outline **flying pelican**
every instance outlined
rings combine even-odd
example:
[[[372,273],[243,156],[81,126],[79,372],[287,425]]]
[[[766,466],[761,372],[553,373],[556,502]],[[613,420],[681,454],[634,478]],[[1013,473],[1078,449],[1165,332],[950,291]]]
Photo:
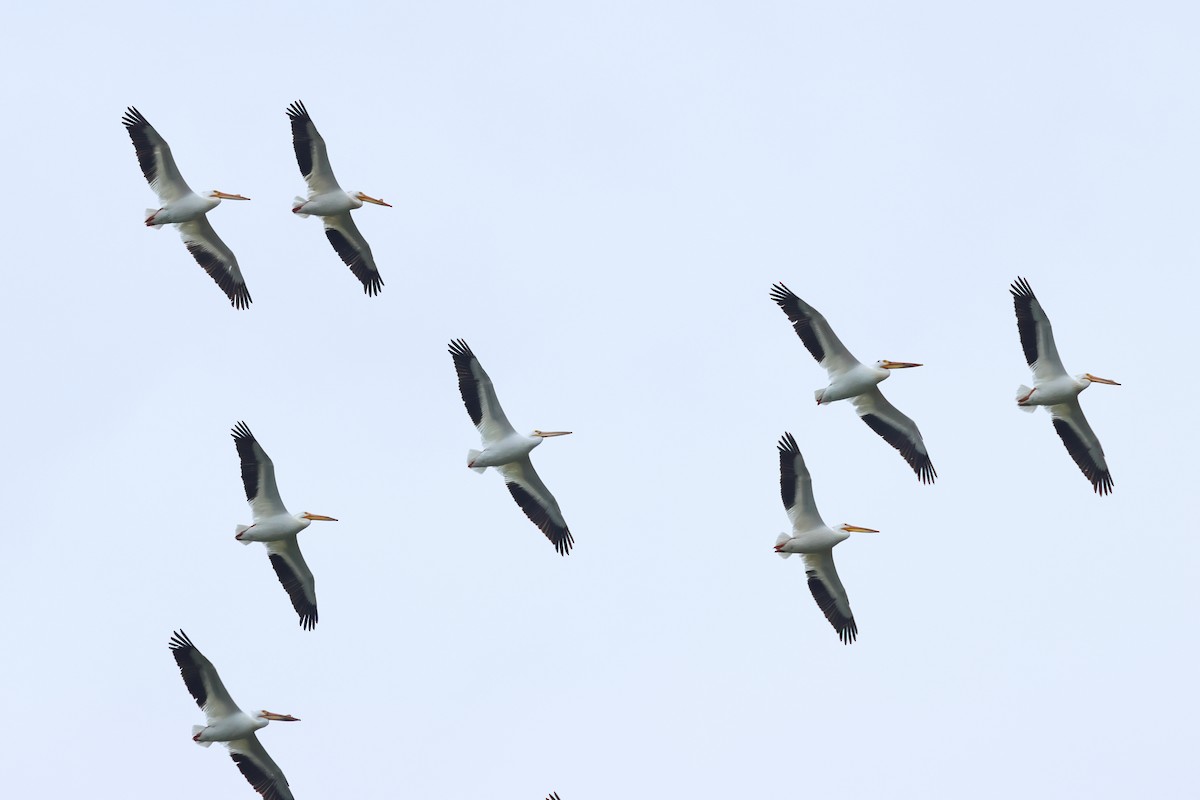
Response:
[[[1069,453],[1098,494],[1110,494],[1113,483],[1100,442],[1086,420],[1078,400],[1078,395],[1092,383],[1121,385],[1114,381],[1087,373],[1072,377],[1067,374],[1058,354],[1049,320],[1026,280],[1020,277],[1009,287],[1013,298],[1022,348],[1033,375],[1034,388],[1020,385],[1017,391],[1017,404],[1031,414],[1037,406],[1046,406],[1051,415],[1053,424]]]
[[[363,284],[365,293],[371,296],[379,294],[383,284],[368,244],[351,218],[350,211],[361,207],[366,202],[387,207],[392,205],[359,191],[347,192],[341,189],[331,169],[324,140],[318,132],[302,102],[297,100],[286,109],[291,123],[294,147],[300,171],[308,186],[308,198],[295,197],[292,212],[303,218],[313,215],[322,217],[327,238],[343,261]]]
[[[318,622],[314,577],[305,562],[298,545],[297,535],[309,526],[312,521],[338,521],[331,517],[305,512],[295,515],[289,514],[281,499],[276,483],[273,464],[244,422],[239,421],[231,432],[240,458],[242,477],[247,498],[252,510],[253,525],[236,525],[235,538],[246,546],[255,541],[266,543],[271,564],[299,616],[301,628],[312,630]]]
[[[233,701],[212,664],[181,630],[173,633],[169,645],[188,689],[207,719],[207,725],[192,727],[192,741],[206,748],[214,742],[226,743],[232,758],[253,788],[267,800],[291,800],[293,796],[285,776],[257,739],[256,731],[268,725],[270,721],[299,721],[296,717],[260,710],[251,715],[242,711]]]
[[[458,376],[460,392],[471,419],[481,434],[483,451],[469,450],[467,466],[481,474],[490,466],[500,471],[513,498],[529,518],[546,536],[561,555],[567,555],[573,545],[573,538],[557,503],[532,466],[529,453],[547,438],[571,434],[563,431],[547,432],[535,430],[528,436],[517,433],[507,419],[499,403],[491,380],[466,342],[460,339],[451,342],[449,348]]]
[[[235,308],[248,309],[251,299],[234,254],[217,235],[205,215],[219,205],[222,199],[250,200],[239,194],[231,194],[215,190],[196,195],[183,179],[175,163],[169,146],[138,110],[130,106],[122,119],[134,146],[143,174],[162,204],[159,209],[146,209],[145,225],[156,228],[169,224],[176,224],[187,249],[199,264],[225,293]]]
[[[857,636],[857,628],[845,590],[838,576],[832,557],[832,548],[856,532],[877,533],[877,530],[845,524],[831,530],[821,518],[815,504],[809,471],[791,433],[785,432],[778,444],[780,460],[781,492],[783,503],[793,527],[793,534],[781,533],[778,537],[774,549],[784,560],[795,552],[803,555],[810,590],[817,604],[845,644],[853,642]]]
[[[830,386],[815,391],[816,402],[820,406],[851,397],[858,414],[867,425],[898,451],[924,484],[934,483],[936,473],[916,424],[892,405],[881,393],[877,385],[890,376],[891,370],[923,366],[917,363],[881,360],[870,366],[860,363],[842,343],[822,315],[782,284],[772,285],[770,296],[787,315],[800,339],[829,376]]]

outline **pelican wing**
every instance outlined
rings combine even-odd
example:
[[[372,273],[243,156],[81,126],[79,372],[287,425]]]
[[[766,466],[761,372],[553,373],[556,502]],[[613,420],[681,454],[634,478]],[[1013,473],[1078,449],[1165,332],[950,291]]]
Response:
[[[811,484],[811,477],[803,458],[791,433],[785,433],[778,443],[782,500],[794,529],[798,531],[805,531],[824,525],[816,507]]]
[[[383,282],[374,261],[371,249],[348,212],[337,215],[322,217],[326,236],[339,256],[363,285],[365,293],[371,296],[379,295]]]
[[[312,630],[318,622],[315,588],[315,580],[302,555],[296,536],[285,539],[266,543],[271,563],[283,587],[288,594],[295,610],[299,616],[301,628]]]
[[[869,427],[900,452],[922,483],[930,484],[934,482],[936,474],[918,428],[914,422],[895,408],[882,394],[877,386],[852,399],[858,414]]]
[[[1049,406],[1053,424],[1068,451],[1085,476],[1091,482],[1095,492],[1102,495],[1112,493],[1113,480],[1108,468],[1100,442],[1087,421],[1076,398],[1066,403]]]
[[[1026,279],[1018,278],[1010,287],[1017,319],[1021,344],[1027,361],[1037,383],[1067,374],[1057,351],[1050,322]]]
[[[505,478],[507,487],[515,500],[532,522],[545,534],[560,555],[567,555],[573,545],[573,538],[557,503],[534,469],[529,456],[497,468]]]
[[[498,401],[492,382],[473,352],[463,339],[451,341],[449,348],[458,376],[460,392],[471,419],[481,434],[485,442],[497,441],[515,433]]]
[[[312,121],[302,101],[297,101],[288,106],[287,113],[291,123],[295,153],[300,171],[307,184],[310,198],[318,195],[341,190],[330,166],[325,143]]]
[[[262,746],[256,735],[252,734],[245,738],[228,742],[231,757],[253,788],[266,800],[294,800],[287,781],[282,771]]]
[[[201,216],[195,219],[177,224],[185,245],[197,262],[217,284],[230,300],[233,307],[241,309],[248,308],[252,301],[236,259],[233,253],[217,235],[206,216]]]
[[[212,663],[198,650],[182,630],[173,633],[169,645],[188,689],[199,707],[206,715],[209,721],[227,717],[240,711],[228,693]]]
[[[192,193],[190,188],[179,172],[167,143],[136,108],[129,106],[121,121],[127,129],[136,152],[141,169],[152,190],[159,196],[161,202],[165,205]]]
[[[770,296],[787,315],[800,339],[819,364],[827,370],[831,377],[850,369],[859,363],[843,344],[821,314],[796,295],[781,282],[772,286]]]
[[[242,478],[247,499],[251,507],[253,518],[257,520],[288,513],[282,501],[276,484],[273,463],[244,422],[240,420],[231,432],[240,458]]]
[[[836,631],[844,645],[856,641],[857,627],[849,604],[847,595],[838,575],[832,557],[832,550],[823,553],[803,554],[810,590],[818,606]]]

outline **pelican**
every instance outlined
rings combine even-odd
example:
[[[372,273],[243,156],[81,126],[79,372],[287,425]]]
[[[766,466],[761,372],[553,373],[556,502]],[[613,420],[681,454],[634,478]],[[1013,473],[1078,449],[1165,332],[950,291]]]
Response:
[[[794,553],[802,554],[810,590],[817,604],[846,645],[856,640],[857,628],[845,590],[837,574],[832,555],[833,547],[847,539],[851,533],[877,533],[877,530],[846,524],[831,529],[823,521],[816,507],[809,472],[792,434],[786,431],[778,444],[780,460],[781,491],[783,503],[793,527],[793,534],[781,533],[777,538],[774,549],[784,560]]]
[[[380,292],[383,284],[368,244],[351,218],[350,211],[361,207],[366,202],[387,207],[392,205],[359,191],[348,192],[341,189],[334,175],[328,159],[325,142],[318,132],[302,102],[297,100],[286,109],[291,123],[294,147],[300,171],[308,186],[308,198],[295,197],[291,211],[304,219],[312,214],[322,217],[326,236],[337,253],[363,285],[365,293],[373,297]]]
[[[289,514],[281,499],[276,483],[273,464],[244,422],[239,421],[232,432],[241,465],[242,479],[254,521],[251,525],[236,525],[235,538],[245,545],[255,542],[265,542],[272,566],[299,616],[301,628],[312,630],[318,622],[314,577],[305,562],[298,545],[297,535],[315,521],[338,521],[331,517],[305,512],[295,515]]]
[[[1020,277],[1009,287],[1013,298],[1022,348],[1033,375],[1034,388],[1021,385],[1017,391],[1017,405],[1032,414],[1037,406],[1047,406],[1054,426],[1069,453],[1099,495],[1111,494],[1113,483],[1100,442],[1085,418],[1078,400],[1078,395],[1092,384],[1121,385],[1114,381],[1087,373],[1074,376],[1068,375],[1058,355],[1050,322],[1026,279]]]
[[[814,391],[818,406],[850,398],[863,421],[901,454],[922,483],[933,484],[936,474],[919,430],[914,422],[895,408],[881,393],[877,385],[891,376],[891,370],[923,366],[917,363],[880,360],[869,366],[860,363],[842,343],[822,315],[782,284],[772,285],[770,296],[786,314],[802,342],[828,374],[830,382],[826,388]]]
[[[156,228],[169,224],[176,224],[188,251],[224,292],[236,309],[249,308],[251,298],[234,254],[217,235],[205,215],[224,200],[250,200],[245,196],[213,190],[198,195],[186,183],[179,172],[167,143],[136,108],[130,106],[122,119],[134,146],[143,174],[160,200],[161,208],[146,210],[145,225]]]
[[[545,534],[560,555],[567,555],[573,545],[573,538],[557,503],[532,466],[529,453],[547,438],[568,435],[569,431],[534,431],[528,436],[517,433],[508,421],[499,403],[491,380],[466,342],[460,339],[451,342],[449,348],[458,376],[460,392],[471,419],[481,434],[483,451],[469,450],[467,466],[481,474],[490,466],[500,471],[513,498],[533,523]]]
[[[214,742],[226,743],[233,760],[251,785],[267,800],[289,800],[293,798],[286,777],[258,740],[255,732],[273,721],[300,721],[296,717],[263,710],[250,714],[243,712],[233,701],[212,664],[194,645],[182,630],[173,633],[169,645],[188,689],[207,719],[207,725],[192,727],[192,741],[206,748]]]

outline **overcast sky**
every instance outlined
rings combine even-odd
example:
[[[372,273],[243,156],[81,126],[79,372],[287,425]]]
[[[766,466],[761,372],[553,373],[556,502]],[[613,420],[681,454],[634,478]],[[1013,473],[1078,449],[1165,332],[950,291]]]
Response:
[[[496,800],[779,797],[1179,797],[1195,785],[1198,546],[1194,520],[1195,371],[1200,13],[1189,3],[718,3],[607,2],[413,3],[21,4],[0,29],[5,165],[3,512],[0,783],[10,797],[254,797],[222,747],[196,748],[189,727],[202,721],[166,646],[178,627],[214,662],[237,703],[301,717],[259,733],[299,799],[428,797]],[[858,358],[922,361],[886,382],[886,396],[919,424],[940,478],[928,487],[843,403],[817,408],[811,398],[827,381],[767,292],[778,280],[817,307]],[[533,454],[578,543],[563,559],[519,511],[497,475],[466,470],[466,451],[480,444],[459,396],[447,342],[460,336],[476,351],[517,429],[575,430]],[[1097,498],[1042,413],[1026,416],[1012,404],[1016,385],[1029,382],[1007,285],[1025,275],[1051,318],[1065,366],[1122,382],[1087,390],[1081,403],[1109,458],[1115,493]],[[252,203],[224,203],[209,219],[238,257],[255,304],[236,312],[171,231],[145,229],[142,209],[156,205],[119,117],[134,104],[168,141],[190,186],[244,193]],[[770,552],[787,519],[779,498],[776,439],[791,430],[808,462],[823,518],[881,529],[841,544],[835,557],[859,625],[859,641],[843,647],[806,589],[802,564]],[[317,581],[321,623],[303,632],[261,546],[238,546],[233,526],[250,521],[229,429],[245,419],[273,460],[285,504],[342,520],[311,526],[300,541]],[[381,297],[367,298],[312,220],[288,213],[302,189],[284,108],[305,101],[343,185],[392,202],[354,212],[386,282]]]

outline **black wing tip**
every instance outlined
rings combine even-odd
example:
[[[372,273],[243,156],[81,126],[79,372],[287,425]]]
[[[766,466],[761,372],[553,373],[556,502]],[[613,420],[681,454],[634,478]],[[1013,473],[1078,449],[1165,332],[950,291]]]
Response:
[[[461,357],[469,358],[474,357],[474,353],[464,339],[452,339],[448,346],[448,352],[456,358]]]
[[[839,610],[833,597],[826,586],[814,572],[808,571],[808,583],[811,593],[819,608],[835,630],[843,644],[850,644],[856,640],[858,632],[856,623],[853,616],[846,617]]]
[[[794,436],[789,432],[785,432],[781,437],[777,445],[779,453],[796,454],[800,452]]]
[[[1106,471],[1099,475],[1095,476],[1092,480],[1093,489],[1098,495],[1103,496],[1112,494],[1114,483],[1111,474]]]
[[[284,558],[276,553],[271,553],[269,557],[270,562],[282,586],[289,597],[294,609],[299,617],[299,624],[305,630],[313,630],[318,622],[318,611],[316,603],[310,601],[304,592],[303,586],[299,578]]]
[[[1103,468],[1091,460],[1090,454],[1074,429],[1065,419],[1053,418],[1053,425],[1068,452],[1097,495],[1104,496],[1112,493],[1114,484],[1111,473],[1106,466]]]
[[[144,115],[133,106],[128,106],[122,118],[122,123],[128,128],[138,127],[149,124]]]
[[[1035,296],[1027,280],[1023,277],[1019,277],[1010,285],[1010,292],[1014,298],[1027,299],[1033,299]]]
[[[772,285],[770,291],[770,298],[779,305],[793,298],[797,298],[794,292],[787,287],[784,283],[780,281]]]
[[[533,524],[539,529],[554,546],[556,551],[563,556],[568,555],[574,544],[574,539],[567,525],[560,526],[552,520],[548,511],[526,489],[516,482],[506,482],[507,487],[514,500]]]
[[[247,288],[244,284],[234,288],[232,292],[228,294],[231,304],[235,309],[242,310],[248,309],[253,301]]]
[[[254,436],[244,421],[238,421],[232,430],[231,434],[235,440],[240,441],[247,440],[256,441]]]
[[[173,632],[169,642],[169,648],[173,651],[188,649],[196,650],[195,646],[190,639],[182,629]]]
[[[308,121],[311,119],[302,100],[297,100],[287,106],[286,112],[289,118],[293,120],[301,120]]]
[[[913,441],[904,436],[903,432],[888,423],[882,418],[875,414],[864,414],[859,417],[887,443],[897,450],[916,475],[922,484],[934,484],[937,475],[928,453],[918,450]]]
[[[381,291],[384,284],[380,275],[376,272],[364,277],[359,277],[363,285],[364,293],[371,297],[377,296]]]
[[[552,792],[545,800],[561,800],[557,792]]]

